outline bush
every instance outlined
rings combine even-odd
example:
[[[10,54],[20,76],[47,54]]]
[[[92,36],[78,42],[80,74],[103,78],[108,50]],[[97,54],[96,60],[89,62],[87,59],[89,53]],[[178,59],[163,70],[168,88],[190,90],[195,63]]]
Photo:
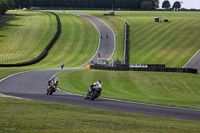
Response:
[[[0,1],[0,13],[1,15],[5,15],[6,11],[7,13],[8,8],[8,4],[4,1]]]

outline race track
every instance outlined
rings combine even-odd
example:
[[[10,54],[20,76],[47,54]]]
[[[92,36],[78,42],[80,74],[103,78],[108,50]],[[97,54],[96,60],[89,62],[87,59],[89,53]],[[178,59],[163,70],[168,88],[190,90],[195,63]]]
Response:
[[[161,116],[169,118],[177,118],[189,120],[200,120],[200,111],[196,110],[191,110],[176,108],[167,107],[144,104],[127,102],[105,99],[99,98],[94,101],[84,100],[84,96],[81,96],[72,94],[58,90],[52,96],[46,95],[46,89],[47,81],[54,75],[63,70],[59,69],[51,69],[47,70],[42,70],[30,71],[17,74],[11,76],[0,81],[0,93],[7,95],[9,95],[28,99],[44,101],[59,103],[65,104],[69,104],[87,107],[117,111],[126,112],[130,112],[150,115],[157,116]],[[87,63],[90,64],[92,59],[95,62],[99,53],[103,58],[110,58],[114,51],[115,41],[115,37],[112,31],[104,22],[97,18],[88,15],[82,14],[76,14],[82,16],[90,20],[98,29],[101,37],[98,50],[95,56]],[[83,68],[84,64],[83,66],[78,68]],[[71,70],[66,68],[65,70]],[[108,38],[106,37],[108,34]]]
[[[99,33],[99,37],[100,35],[99,40],[100,40],[99,42],[99,46],[98,50],[92,59],[88,62],[85,64],[90,64],[97,63],[97,58],[101,58],[104,59],[102,58],[109,59],[111,57],[114,52],[115,46],[115,36],[113,32],[109,26],[108,28],[108,25],[101,20],[93,16],[87,15],[88,14],[76,13],[70,13],[73,14],[80,16],[81,16],[91,21],[95,26],[98,29]],[[98,63],[102,63],[102,60],[98,60]],[[100,55],[100,57],[97,56]],[[93,61],[93,63],[90,62]]]
[[[200,50],[198,50],[192,58],[185,64],[183,68],[193,68],[198,70],[199,73],[200,71]]]

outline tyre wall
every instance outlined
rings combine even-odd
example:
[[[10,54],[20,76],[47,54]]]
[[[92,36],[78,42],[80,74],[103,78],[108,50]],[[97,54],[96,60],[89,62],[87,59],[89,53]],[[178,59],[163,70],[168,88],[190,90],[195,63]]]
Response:
[[[172,72],[187,73],[197,74],[197,69],[189,68],[169,68],[164,66],[166,65],[160,64],[161,65],[157,64],[149,64],[149,66],[144,68],[140,67],[141,68],[137,67],[139,68],[136,67],[132,68],[128,66],[130,65],[118,65],[115,67],[110,67],[102,65],[96,64],[92,65],[91,64],[90,69],[106,70],[117,71],[144,71],[159,72]]]

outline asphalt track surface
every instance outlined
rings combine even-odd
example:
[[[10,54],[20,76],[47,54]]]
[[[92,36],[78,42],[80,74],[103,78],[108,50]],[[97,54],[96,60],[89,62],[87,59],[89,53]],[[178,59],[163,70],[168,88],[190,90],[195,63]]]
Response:
[[[110,59],[110,58],[114,52],[115,48],[115,37],[114,33],[110,27],[105,23],[102,20],[90,15],[80,13],[76,13],[70,12],[71,14],[75,14],[75,15],[83,17],[87,19],[92,22],[94,26],[98,29],[100,38],[99,39],[99,45],[98,50],[91,60],[85,64],[102,63],[102,59],[106,59],[104,60]],[[97,60],[98,57],[98,62]],[[90,62],[92,61],[93,63]]]
[[[199,73],[200,71],[200,50],[198,50],[192,58],[185,64],[183,68],[193,68],[198,70]]]
[[[169,118],[176,118],[190,120],[195,120],[200,121],[200,111],[196,110],[193,110],[177,108],[168,107],[137,103],[121,101],[105,99],[103,98],[99,98],[93,101],[88,100],[84,100],[84,96],[77,95],[61,91],[62,90],[57,90],[52,96],[46,95],[47,81],[53,76],[57,73],[63,70],[59,69],[50,69],[46,70],[38,70],[25,72],[16,74],[8,77],[0,81],[0,92],[6,95],[18,97],[27,99],[43,101],[59,103],[64,104],[70,104],[79,106],[110,110],[124,112],[129,112],[149,115],[166,117]],[[91,22],[93,22],[96,26],[103,37],[100,41],[98,50],[96,54],[92,59],[94,61],[99,53],[105,58],[109,58],[112,54],[114,50],[114,44],[114,34],[108,26],[102,21],[97,18],[88,15],[78,14],[88,19],[92,18]],[[107,34],[110,38],[105,38]],[[104,51],[105,47],[106,47],[107,52]],[[107,32],[103,31],[107,28]],[[66,68],[65,70],[72,70]],[[112,48],[109,51],[108,48]],[[79,67],[80,69],[84,67]],[[105,40],[105,44],[103,43]]]
[[[9,20],[13,18],[15,15],[16,14],[12,14],[8,13],[7,16],[4,17],[0,19],[0,23],[4,23]]]

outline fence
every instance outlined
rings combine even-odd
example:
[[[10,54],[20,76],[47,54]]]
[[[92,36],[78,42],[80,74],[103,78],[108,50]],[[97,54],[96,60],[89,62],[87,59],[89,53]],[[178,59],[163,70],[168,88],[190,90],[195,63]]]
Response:
[[[25,66],[34,64],[40,61],[45,58],[48,54],[49,51],[53,46],[57,40],[60,35],[61,31],[61,25],[60,18],[57,16],[58,15],[52,12],[49,12],[56,16],[57,24],[57,31],[55,35],[51,41],[46,47],[44,51],[37,57],[29,61],[19,63],[13,64],[0,64],[0,67],[12,67]]]

